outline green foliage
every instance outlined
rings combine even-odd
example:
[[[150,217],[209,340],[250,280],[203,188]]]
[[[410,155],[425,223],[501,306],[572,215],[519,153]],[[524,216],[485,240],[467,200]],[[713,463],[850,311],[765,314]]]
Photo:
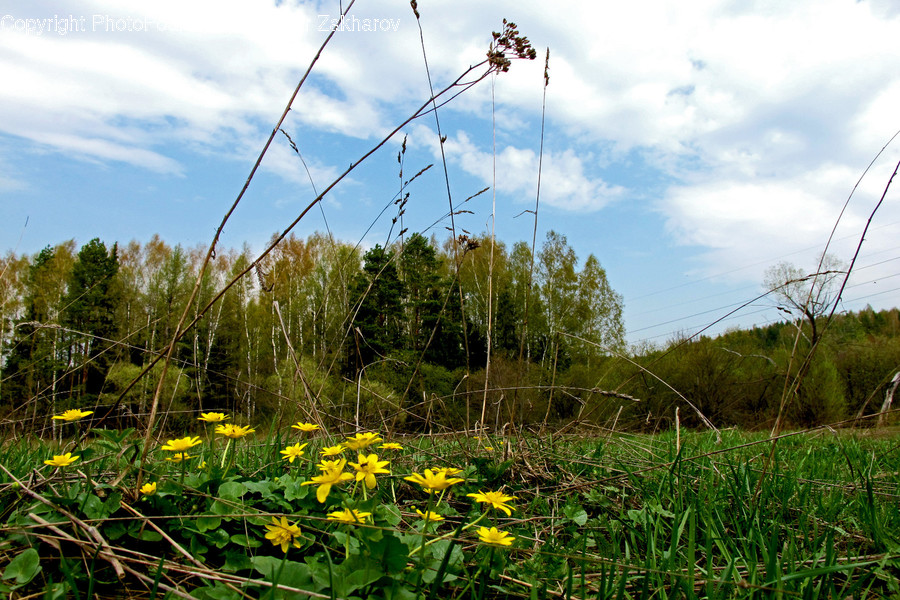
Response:
[[[290,236],[256,268],[256,280],[244,277],[177,343],[161,394],[170,415],[166,426],[180,430],[197,410],[235,410],[258,422],[286,410],[309,413],[313,402],[333,419],[377,423],[387,420],[410,431],[469,424],[482,417],[496,425],[565,424],[574,419],[651,430],[673,426],[676,408],[683,427],[705,427],[701,414],[718,426],[771,427],[780,412],[786,426],[817,425],[877,412],[900,361],[900,314],[897,310],[840,315],[825,324],[823,316],[689,341],[675,339],[665,347],[634,353],[625,362],[621,302],[593,254],[580,263],[564,235],[551,231],[535,255],[523,241],[508,246],[485,235],[447,241],[441,249],[421,234],[362,254],[355,247],[316,233],[304,240]],[[11,280],[2,290],[4,311],[0,318],[0,350],[5,358],[0,385],[0,410],[26,432],[33,425],[62,434],[67,426],[48,418],[68,408],[97,408],[118,403],[115,416],[146,413],[156,391],[159,366],[131,385],[168,344],[196,278],[202,250],[168,246],[157,237],[142,246],[136,242],[109,249],[96,238],[76,252],[72,241],[46,248],[30,259],[9,257]],[[198,302],[202,306],[252,259],[247,249],[221,251],[201,280]],[[821,340],[808,366],[802,360],[815,336]],[[489,341],[491,348],[490,383],[483,382]],[[786,378],[802,380],[783,398]]]
[[[63,469],[42,473],[47,484],[38,490],[45,503],[1,480],[0,548],[7,559],[0,584],[2,591],[60,597],[93,589],[100,594],[139,584],[129,576],[120,581],[96,542],[98,536],[114,548],[118,559],[162,586],[176,586],[198,598],[297,598],[305,592],[340,598],[532,598],[560,585],[573,597],[637,597],[663,588],[688,597],[727,598],[746,590],[809,597],[888,596],[896,592],[900,518],[892,493],[900,467],[889,440],[845,434],[791,436],[778,442],[775,461],[765,475],[758,468],[759,456],[772,445],[765,437],[725,431],[721,446],[708,434],[683,434],[679,453],[670,434],[654,436],[484,438],[476,445],[429,437],[403,439],[404,451],[390,451],[390,474],[379,474],[373,490],[352,481],[332,487],[325,504],[318,501],[312,477],[323,472],[310,461],[286,463],[277,452],[287,440],[277,430],[264,440],[238,440],[235,467],[220,467],[225,448],[204,444],[195,450],[206,466],[192,462],[181,484],[181,466],[156,457],[148,464],[147,477],[159,485],[153,495],[135,498],[133,476],[115,477],[128,463],[116,446],[132,445],[134,432],[95,431],[96,444],[79,452],[100,469],[87,466],[90,480],[66,478]],[[460,482],[432,496],[406,479],[408,473],[448,465],[460,468]],[[41,466],[39,458],[55,450],[15,443],[5,461],[21,475]],[[479,543],[479,527],[495,527],[516,537],[511,548]],[[491,490],[510,496],[511,515],[469,497]],[[346,523],[325,518],[346,508],[372,514],[361,523]],[[305,437],[309,457],[340,438]],[[283,552],[280,538],[266,537],[285,523],[296,528]],[[415,510],[436,510],[445,520],[424,525]],[[82,540],[79,546],[66,541],[71,532]]]

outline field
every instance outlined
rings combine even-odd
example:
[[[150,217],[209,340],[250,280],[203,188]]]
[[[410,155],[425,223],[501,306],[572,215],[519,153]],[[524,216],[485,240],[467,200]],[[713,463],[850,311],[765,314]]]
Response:
[[[533,215],[531,239],[506,245],[495,234],[496,205],[477,214],[472,200],[495,188],[451,189],[445,135],[436,118],[435,163],[421,163],[421,145],[407,157],[407,131],[474,86],[539,56],[528,39],[506,18],[473,64],[442,86],[434,87],[416,1],[412,2],[430,95],[332,174],[295,219],[280,226],[259,253],[227,247],[221,235],[273,143],[287,144],[313,180],[286,119],[331,35],[312,59],[211,241],[189,249],[154,237],[144,244],[62,241],[31,256],[10,253],[0,261],[0,589],[10,599],[371,599],[841,598],[900,597],[900,445],[892,400],[900,381],[900,310],[837,312],[862,242],[847,265],[823,251],[813,274],[783,261],[767,272],[762,293],[692,334],[628,348],[621,299],[594,253],[580,261],[565,235],[550,228],[540,248],[537,235],[550,52],[545,52],[535,202],[516,216]],[[385,204],[360,238],[340,242],[329,227],[302,239],[295,226],[344,179],[381,149],[397,152],[399,190],[370,188]],[[790,320],[707,338],[706,330],[764,298]],[[447,205],[423,231],[409,231],[404,217],[411,190],[430,202],[445,183]],[[462,226],[464,214],[491,224],[491,232],[471,233]],[[383,247],[368,231],[391,217]]]
[[[899,594],[900,454],[895,432],[821,429],[784,435],[774,444],[766,435],[724,431],[718,444],[714,433],[635,435],[596,430],[566,435],[464,435],[391,437],[384,432],[330,435],[310,424],[281,431],[249,431],[216,414],[184,437],[156,442],[139,474],[142,441],[133,431],[91,430],[76,419],[64,425],[85,438],[67,461],[58,446],[27,438],[6,441],[0,463],[2,590],[12,598],[436,598],[571,598],[890,597]]]

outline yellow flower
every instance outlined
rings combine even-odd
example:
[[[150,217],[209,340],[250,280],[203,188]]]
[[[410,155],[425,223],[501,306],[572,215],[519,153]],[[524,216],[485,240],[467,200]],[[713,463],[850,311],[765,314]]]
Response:
[[[284,455],[283,459],[287,460],[291,463],[293,463],[295,459],[302,457],[304,454],[303,450],[308,444],[305,443],[301,445],[299,443],[292,446],[288,446],[283,450],[279,452]]]
[[[274,546],[281,546],[283,552],[287,552],[289,545],[292,545],[297,548],[301,548],[301,544],[294,538],[301,537],[300,527],[295,524],[289,524],[286,517],[282,516],[280,522],[276,517],[272,517],[273,524],[265,526],[269,531],[265,534],[265,538],[271,540]]]
[[[322,459],[317,466],[321,471],[338,470],[342,470],[346,463],[346,459],[342,459],[328,460]]]
[[[157,482],[151,482],[143,485],[140,489],[140,493],[145,496],[150,496],[156,493],[157,489]]]
[[[327,515],[328,520],[335,520],[350,523],[363,523],[367,517],[371,516],[371,512],[361,512],[357,510],[344,508],[343,510],[329,513]]]
[[[353,437],[346,440],[343,444],[347,449],[358,451],[383,440],[378,434],[370,432],[358,433]]]
[[[319,425],[311,423],[298,422],[298,423],[291,426],[292,428],[300,430],[302,432],[306,432],[306,433],[315,431],[320,429]]]
[[[465,481],[460,478],[447,478],[446,472],[439,470],[436,474],[430,469],[425,469],[423,476],[415,473],[403,479],[419,484],[430,493],[437,491],[442,491],[455,484]]]
[[[360,482],[364,480],[367,488],[372,490],[376,485],[375,474],[390,474],[390,470],[383,468],[389,464],[389,461],[379,461],[377,454],[370,454],[367,456],[363,454],[358,454],[358,463],[349,463],[356,471],[356,480]]]
[[[483,449],[489,452],[493,451],[495,449],[491,446],[484,446]]]
[[[189,436],[184,438],[172,440],[168,440],[167,444],[161,448],[164,450],[183,453],[193,447],[202,444],[202,442],[199,437],[191,437]]]
[[[54,455],[52,459],[44,461],[45,464],[50,465],[56,467],[63,467],[68,466],[72,464],[81,457],[77,455],[73,457],[69,451],[63,455]]]
[[[62,415],[53,416],[52,419],[56,420],[75,421],[85,417],[86,416],[93,414],[93,411],[82,411],[78,409],[65,410]]]
[[[441,515],[432,511],[426,511],[424,512],[416,509],[417,514],[424,520],[434,522],[444,521],[444,517]]]
[[[477,531],[477,533],[481,542],[488,544],[500,546],[511,546],[515,537],[507,532],[500,531],[495,527],[487,528],[482,526]]]
[[[171,457],[167,457],[165,460],[172,462],[179,463],[184,460],[188,460],[194,457],[182,452],[183,453],[176,453]]]
[[[479,491],[479,493],[473,493],[467,494],[468,497],[472,497],[478,502],[490,504],[493,508],[501,510],[508,516],[511,516],[512,507],[508,505],[508,501],[518,499],[515,497],[506,495],[501,492],[490,491],[486,492]]]
[[[380,449],[387,450],[401,450],[404,448],[398,443],[392,442],[388,442],[379,446]]]
[[[310,481],[304,482],[300,485],[319,485],[317,492],[317,500],[321,503],[325,502],[332,486],[354,478],[352,474],[343,472],[343,469],[346,464],[346,458],[339,461],[334,461],[336,464],[331,468],[323,470],[323,474],[319,476],[313,476]]]
[[[248,426],[239,426],[230,424],[216,426],[215,433],[234,439],[237,439],[245,436],[256,431],[252,429]]]
[[[337,445],[323,448],[320,452],[323,456],[336,456],[341,454],[346,448],[341,444]]]
[[[217,412],[210,412],[206,413],[201,413],[201,416],[197,418],[199,420],[212,423],[213,422],[220,422],[228,419],[230,416],[223,413]]]
[[[441,467],[433,469],[433,472],[436,474],[442,473],[446,476],[451,476],[459,474],[463,471],[459,468],[449,467]]]

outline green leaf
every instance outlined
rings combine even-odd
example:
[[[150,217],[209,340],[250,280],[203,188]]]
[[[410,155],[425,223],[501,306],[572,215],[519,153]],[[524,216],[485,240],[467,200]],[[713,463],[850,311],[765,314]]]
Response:
[[[563,510],[565,516],[580,526],[584,526],[588,519],[587,513],[581,505],[564,505]]]
[[[224,548],[230,541],[230,537],[228,533],[220,528],[219,529],[211,530],[206,533],[206,541],[214,544],[218,549]]]
[[[223,516],[235,513],[235,508],[223,502],[217,500],[213,502],[210,508],[210,512],[214,514]]]
[[[312,591],[319,592],[329,586],[330,578],[329,565],[318,560],[323,554],[319,554],[305,557],[304,560],[308,568],[308,571],[313,580],[313,584]]]
[[[249,559],[253,568],[262,575],[267,582],[274,583],[276,575],[278,577],[277,584],[304,590],[310,590],[314,588],[313,580],[308,564],[291,561],[269,556],[256,556]]]
[[[220,498],[231,500],[235,500],[241,497],[247,491],[247,487],[243,484],[238,482],[230,481],[224,483],[220,486],[218,494]]]
[[[140,531],[134,532],[128,532],[132,537],[144,541],[153,542],[157,542],[163,539],[162,535],[158,532],[154,530],[149,529],[145,529]]]
[[[68,587],[63,581],[49,586],[44,590],[43,600],[65,600],[67,597]]]
[[[85,494],[79,495],[78,500],[82,505],[82,513],[89,519],[102,519],[108,516],[105,511],[103,502],[94,494],[88,494],[85,498]]]
[[[29,583],[41,570],[39,553],[33,548],[28,548],[13,559],[4,571],[2,577],[5,580],[15,578],[16,584],[23,585]]]
[[[454,544],[449,540],[441,540],[431,545],[432,556],[439,562],[443,560],[449,548],[452,548],[450,557],[448,560],[448,567],[457,567],[463,563],[464,555],[458,544]]]
[[[103,526],[103,533],[106,538],[111,541],[117,540],[126,534],[127,529],[126,524],[121,521],[112,521]]]
[[[302,486],[302,481],[298,479],[290,478],[287,476],[282,477],[280,482],[284,487],[284,496],[285,500],[292,502],[296,500],[300,500],[306,498],[310,493],[313,486]]]
[[[442,560],[430,560],[425,568],[423,569],[422,578],[423,583],[432,584],[437,577]],[[444,583],[455,580],[458,578],[455,574],[444,572],[442,578],[442,582]],[[451,557],[455,555],[457,550],[459,550],[458,546],[455,546]],[[461,550],[458,554],[462,555]]]
[[[275,485],[274,483],[268,480],[261,480],[263,481],[255,482],[250,481],[242,483],[248,491],[261,494],[265,498],[270,496]]]
[[[222,520],[220,517],[213,517],[204,516],[197,518],[196,523],[197,529],[201,532],[205,532],[210,530],[220,528]]]
[[[191,591],[190,595],[200,600],[239,600],[243,597],[239,592],[229,589],[222,582],[215,581],[209,586],[197,588]]]
[[[103,509],[105,513],[105,516],[109,516],[116,512],[121,507],[121,502],[122,494],[118,492],[113,492],[115,493],[111,493],[103,505]]]
[[[375,542],[367,545],[373,559],[380,562],[384,574],[389,574],[398,573],[404,570],[406,566],[407,558],[410,548],[395,537],[391,536],[386,536]]]
[[[367,564],[361,565],[353,565],[348,574],[340,578],[340,581],[335,581],[335,592],[342,597],[346,597],[351,593],[379,580],[386,575],[379,567],[376,563],[367,560]],[[345,564],[340,567],[350,566]]]
[[[391,587],[385,587],[383,590],[385,600],[415,600],[421,596],[415,592],[404,585],[402,581],[396,580],[392,582]]]
[[[250,548],[260,547],[263,543],[261,541],[255,538],[251,538],[244,534],[235,534],[231,536],[231,542],[239,545],[243,547]]]
[[[196,556],[203,556],[208,551],[208,547],[202,543],[200,536],[196,535],[192,535],[190,542],[190,551],[192,555]]]
[[[402,518],[399,510],[394,504],[387,504],[383,505],[379,505],[376,509],[375,513],[376,515],[376,519],[382,519],[387,522],[390,526],[394,527],[398,526]]]
[[[244,551],[230,550],[226,550],[224,554],[225,556],[225,562],[221,569],[227,572],[234,572],[248,570],[252,567],[250,560]]]

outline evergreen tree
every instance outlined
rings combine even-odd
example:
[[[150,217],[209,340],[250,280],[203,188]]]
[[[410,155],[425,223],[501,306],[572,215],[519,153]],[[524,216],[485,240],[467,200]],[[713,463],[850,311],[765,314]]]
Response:
[[[381,356],[385,356],[397,347],[401,339],[403,311],[402,303],[403,288],[394,259],[394,253],[377,245],[364,255],[364,270],[353,279],[350,297],[358,308],[353,325],[355,334],[350,342],[352,359],[349,367],[353,370],[357,370]]]
[[[415,233],[408,240],[402,251],[400,259],[404,295],[408,348],[415,352],[420,352],[426,345],[438,320],[443,304],[443,299],[440,295],[440,262],[437,257],[436,251],[425,237],[419,233]]]
[[[118,300],[116,293],[115,279],[118,271],[117,244],[108,251],[104,243],[95,238],[82,247],[72,268],[68,283],[68,288],[61,317],[63,325],[75,332],[70,338],[70,352],[75,365],[80,368],[73,371],[71,393],[81,395],[80,404],[87,404],[96,399],[103,387],[106,375],[115,358],[111,348],[116,335],[115,317]]]

